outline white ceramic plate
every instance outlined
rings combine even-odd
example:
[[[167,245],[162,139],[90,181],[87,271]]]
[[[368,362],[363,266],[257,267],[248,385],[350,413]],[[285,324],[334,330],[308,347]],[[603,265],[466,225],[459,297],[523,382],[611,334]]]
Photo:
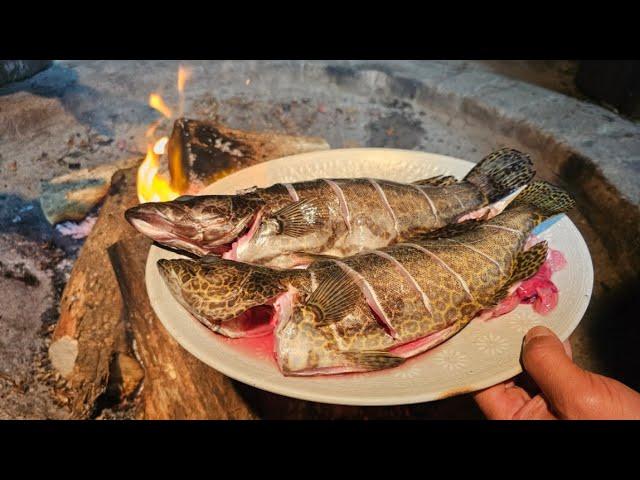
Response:
[[[552,329],[563,341],[571,334],[581,319],[589,303],[593,281],[592,263],[586,244],[574,224],[564,215],[539,234],[553,248],[561,251],[567,259],[567,267],[553,275],[553,280],[559,288],[560,296],[558,307],[545,317],[535,313],[530,305],[521,305],[509,314],[485,322],[473,321],[458,334],[439,346],[392,369],[369,373],[316,377],[285,377],[280,373],[270,351],[265,345],[241,349],[230,340],[213,333],[190,316],[173,298],[158,273],[156,262],[162,258],[179,258],[178,254],[154,246],[150,249],[146,269],[146,283],[151,304],[160,320],[174,338],[186,349],[202,361],[231,378],[261,389],[296,398],[318,402],[355,405],[395,405],[430,401],[485,388],[510,378],[521,372],[519,360],[522,339],[527,330],[535,325],[544,325]],[[254,166],[225,177],[201,192],[209,194],[233,194],[237,190],[254,186],[265,187],[278,182],[291,182],[322,178],[373,177],[408,182],[441,174],[451,174],[461,179],[472,167],[473,163],[450,157],[422,152],[388,149],[337,149],[302,154],[278,159]]]

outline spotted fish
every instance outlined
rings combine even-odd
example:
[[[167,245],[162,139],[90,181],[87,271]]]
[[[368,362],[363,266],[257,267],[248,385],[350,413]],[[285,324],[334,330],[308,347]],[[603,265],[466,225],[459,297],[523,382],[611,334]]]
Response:
[[[208,257],[203,260],[160,260],[158,264],[163,277],[180,303],[197,318],[215,331],[231,337],[263,335],[275,329],[275,354],[280,368],[285,375],[311,375],[369,371],[393,367],[453,336],[473,319],[498,305],[519,283],[535,274],[547,258],[547,244],[543,241],[525,250],[526,241],[534,227],[548,218],[572,208],[575,202],[566,192],[545,182],[534,182],[522,191],[502,213],[487,221],[473,221],[421,235],[385,248],[363,252],[347,258],[318,258],[305,269],[282,270]]]
[[[190,252],[198,256],[213,254],[229,259],[284,268],[308,263],[313,259],[306,254],[321,254],[343,257],[355,254],[365,249],[377,249],[405,240],[419,232],[427,232],[464,219],[497,213],[503,206],[501,200],[529,182],[535,173],[529,156],[512,149],[502,149],[484,158],[460,181],[450,176],[439,176],[407,184],[371,178],[343,179],[320,179],[290,184],[277,184],[264,189],[253,188],[235,195],[182,197],[170,202],[141,204],[128,210],[125,217],[138,230],[161,244]]]

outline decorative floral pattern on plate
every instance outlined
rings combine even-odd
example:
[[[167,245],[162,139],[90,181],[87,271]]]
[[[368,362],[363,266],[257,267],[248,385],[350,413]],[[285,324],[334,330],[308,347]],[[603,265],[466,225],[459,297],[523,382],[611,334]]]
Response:
[[[529,316],[521,315],[517,315],[510,319],[508,323],[509,327],[513,330],[520,334],[526,334],[532,327],[543,324],[542,318],[535,317],[530,314]]]
[[[395,372],[394,373],[394,377],[404,379],[410,379],[419,377],[422,373],[422,369],[416,365],[412,365],[407,367],[402,367]]]
[[[467,364],[467,356],[457,350],[445,349],[438,353],[434,358],[435,363],[446,369],[451,371],[458,370],[464,368]]]
[[[503,353],[508,349],[509,343],[505,339],[498,335],[491,333],[489,333],[474,340],[475,346],[482,352],[488,355],[493,356],[499,355]]]

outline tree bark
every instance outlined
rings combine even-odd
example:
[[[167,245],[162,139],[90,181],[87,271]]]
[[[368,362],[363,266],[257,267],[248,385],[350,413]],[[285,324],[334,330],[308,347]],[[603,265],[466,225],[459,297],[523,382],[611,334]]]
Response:
[[[81,221],[105,196],[109,190],[112,177],[119,170],[129,168],[139,164],[140,159],[128,159],[117,163],[103,165],[89,169],[84,169],[51,179],[42,183],[40,201],[43,212],[49,223],[54,224],[67,220]]]
[[[137,167],[122,170],[113,175],[110,189],[97,221],[86,241],[74,266],[61,299],[60,318],[53,334],[49,355],[53,367],[68,380],[65,395],[69,398],[72,415],[76,418],[85,418],[91,414],[95,401],[106,389],[110,365],[115,350],[123,350],[117,326],[120,322],[123,307],[118,285],[106,249],[133,230],[127,223],[123,214],[126,209],[137,204],[135,183]]]

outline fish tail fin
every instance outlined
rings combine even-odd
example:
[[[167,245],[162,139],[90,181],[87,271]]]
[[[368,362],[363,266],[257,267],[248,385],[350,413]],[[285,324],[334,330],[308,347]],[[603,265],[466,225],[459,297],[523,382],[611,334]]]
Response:
[[[464,180],[477,186],[487,197],[492,203],[508,195],[518,188],[529,183],[535,174],[532,161],[528,155],[510,148],[503,148],[488,155],[477,164],[473,168],[466,176]]]
[[[544,219],[571,210],[575,205],[575,201],[570,194],[561,188],[544,181],[537,181],[532,183],[522,190],[510,204],[507,208],[513,208],[519,205],[525,204],[534,208]]]

